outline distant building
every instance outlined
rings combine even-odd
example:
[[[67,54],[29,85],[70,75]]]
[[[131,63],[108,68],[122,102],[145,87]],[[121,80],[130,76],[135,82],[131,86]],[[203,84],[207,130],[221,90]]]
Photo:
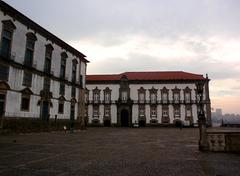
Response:
[[[90,124],[102,124],[106,126],[114,125],[121,126],[131,126],[137,121],[141,127],[147,124],[164,124],[169,125],[181,121],[186,125],[192,125],[197,122],[198,112],[198,97],[196,95],[196,83],[199,81],[205,81],[204,94],[204,106],[207,123],[211,126],[211,113],[209,93],[209,79],[197,74],[173,71],[174,72],[128,72],[120,74],[108,75],[87,75],[86,86],[86,112],[85,116],[87,117]]]
[[[7,118],[16,117],[40,118],[44,120],[57,116],[58,118],[69,119],[75,119],[79,116],[84,115],[84,111],[80,108],[84,109],[84,96],[86,67],[87,61],[84,55],[24,15],[4,2],[0,0],[0,17],[1,21],[0,28],[1,33],[0,50],[0,116],[3,115]]]
[[[222,109],[218,109],[220,108],[216,109],[216,116],[221,117],[222,117],[223,113],[222,115]]]

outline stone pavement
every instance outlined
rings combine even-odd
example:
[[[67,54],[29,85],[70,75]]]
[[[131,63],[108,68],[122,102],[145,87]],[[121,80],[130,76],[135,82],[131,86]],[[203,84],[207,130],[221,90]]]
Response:
[[[190,176],[240,176],[240,154],[214,153],[202,153],[198,151],[198,129],[156,128],[141,128],[137,129],[129,128],[89,128],[85,131],[78,131],[72,134],[61,132],[24,134],[16,135],[0,136],[0,176],[66,176],[70,175],[77,176],[93,176],[97,175],[106,176],[157,176],[161,175],[166,176],[179,176],[183,175]]]

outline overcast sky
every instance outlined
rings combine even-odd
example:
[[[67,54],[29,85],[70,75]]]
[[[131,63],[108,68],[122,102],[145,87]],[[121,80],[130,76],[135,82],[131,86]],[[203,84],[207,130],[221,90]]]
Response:
[[[7,0],[5,1],[21,12],[86,55],[89,61],[87,74],[112,73],[118,73],[128,71],[150,71],[181,70],[201,74],[208,74],[211,80],[210,89],[212,104],[212,108],[222,108],[224,113],[240,113],[240,21],[240,0],[119,0],[38,0]]]

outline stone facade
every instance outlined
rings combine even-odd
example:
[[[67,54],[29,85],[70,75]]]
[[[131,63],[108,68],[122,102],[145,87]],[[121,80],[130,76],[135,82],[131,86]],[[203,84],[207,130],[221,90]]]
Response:
[[[84,96],[79,96],[79,94],[83,94],[85,87],[86,66],[87,62],[84,55],[60,39],[43,28],[21,13],[4,2],[0,0],[0,29],[1,33],[0,54],[0,111],[1,115],[7,118],[18,117],[41,118],[45,120],[49,120],[49,118],[68,119],[75,119],[83,113],[83,111],[78,108],[83,106],[84,102]]]
[[[209,79],[199,75],[183,72],[128,72],[117,75],[87,75],[86,86],[86,111],[85,115],[89,123],[95,123],[102,124],[106,126],[112,125],[123,126],[131,126],[135,123],[139,123],[140,126],[144,126],[150,124],[155,125],[159,124],[168,125],[173,125],[181,121],[186,126],[191,126],[197,124],[198,114],[198,98],[196,95],[196,83],[199,81],[204,81],[205,85],[204,94],[203,98],[204,102],[205,115],[207,119],[208,125],[211,125],[211,113],[209,113],[210,107],[209,89],[208,86]]]

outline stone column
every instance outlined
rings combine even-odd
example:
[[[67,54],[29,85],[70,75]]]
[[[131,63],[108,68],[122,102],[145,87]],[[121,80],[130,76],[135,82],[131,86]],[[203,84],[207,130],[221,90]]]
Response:
[[[210,79],[208,79],[208,75],[206,75],[206,79],[207,79],[205,83],[205,96],[206,112],[206,120],[207,126],[211,126],[210,127],[212,126],[211,113],[211,105],[209,91],[209,83]]]

